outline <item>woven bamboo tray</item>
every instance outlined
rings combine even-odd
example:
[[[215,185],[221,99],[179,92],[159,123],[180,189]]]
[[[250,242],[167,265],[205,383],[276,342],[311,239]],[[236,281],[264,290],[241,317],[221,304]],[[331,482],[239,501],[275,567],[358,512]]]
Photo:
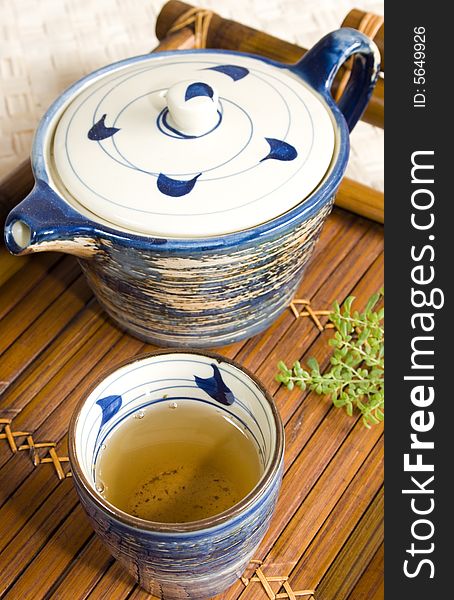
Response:
[[[110,556],[94,535],[75,494],[69,474],[66,433],[72,410],[95,379],[118,361],[155,348],[120,332],[101,310],[86,283],[74,258],[57,254],[39,255],[24,258],[10,257],[2,247],[0,257],[0,529],[0,598],[15,600],[150,599]],[[216,350],[227,357],[234,358],[256,374],[276,399],[286,430],[285,475],[279,501],[269,531],[256,554],[257,561],[234,586],[215,600],[251,600],[312,598],[319,600],[381,600],[383,596],[383,489],[383,426],[367,430],[358,417],[349,418],[326,398],[298,390],[291,392],[279,387],[274,378],[280,358],[290,362],[315,356],[324,367],[328,364],[330,330],[324,328],[327,316],[318,313],[330,308],[332,302],[353,293],[360,308],[383,283],[383,226],[336,207],[327,221],[297,297],[310,302],[291,306],[266,332],[251,339]]]

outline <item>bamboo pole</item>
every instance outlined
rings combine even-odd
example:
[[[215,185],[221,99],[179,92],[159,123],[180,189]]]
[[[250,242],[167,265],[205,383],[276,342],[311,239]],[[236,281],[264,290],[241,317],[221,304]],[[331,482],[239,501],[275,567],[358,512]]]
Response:
[[[344,178],[339,187],[335,200],[336,206],[345,209],[382,224],[384,223],[384,197],[383,193],[368,186],[360,183],[348,178]]]

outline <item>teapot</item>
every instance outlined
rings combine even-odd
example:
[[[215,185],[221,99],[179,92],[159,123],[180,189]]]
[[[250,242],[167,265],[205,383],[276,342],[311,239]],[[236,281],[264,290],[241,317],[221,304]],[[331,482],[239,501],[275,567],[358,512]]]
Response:
[[[105,67],[79,80],[57,98],[42,118],[34,138],[31,161],[35,179],[33,191],[6,217],[5,240],[10,253],[20,255],[53,250],[75,255],[100,304],[121,328],[141,339],[156,345],[201,348],[227,344],[256,334],[268,327],[292,301],[332,203],[349,158],[349,133],[365,109],[379,72],[379,53],[374,43],[355,29],[342,28],[325,36],[294,65],[283,64],[251,54],[211,49],[163,52],[130,58]],[[337,105],[329,90],[341,65],[354,55],[351,77]]]

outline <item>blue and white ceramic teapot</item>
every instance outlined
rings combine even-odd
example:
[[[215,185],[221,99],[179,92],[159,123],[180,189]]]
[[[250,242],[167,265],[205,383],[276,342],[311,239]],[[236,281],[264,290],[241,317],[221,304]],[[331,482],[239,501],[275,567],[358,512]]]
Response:
[[[120,326],[139,338],[164,346],[206,347],[229,343],[264,330],[289,303],[298,286],[346,166],[349,150],[349,133],[366,106],[377,77],[379,58],[375,44],[354,29],[341,29],[326,36],[295,65],[285,65],[252,55],[213,50],[165,52],[133,58],[105,67],[75,83],[54,102],[41,121],[34,140],[32,162],[36,184],[31,194],[8,215],[5,232],[7,248],[16,255],[55,249],[78,256],[89,283],[103,307]],[[338,105],[333,100],[329,89],[340,65],[352,55],[356,56],[350,80]]]

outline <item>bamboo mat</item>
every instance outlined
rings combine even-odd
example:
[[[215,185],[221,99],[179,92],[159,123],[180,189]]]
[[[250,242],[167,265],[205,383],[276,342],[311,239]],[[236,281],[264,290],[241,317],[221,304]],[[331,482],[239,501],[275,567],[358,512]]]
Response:
[[[153,348],[119,331],[99,308],[74,258],[55,254],[35,255],[24,261],[16,257],[17,271],[3,269],[4,255],[0,255],[0,271],[5,274],[0,290],[0,361],[1,366],[0,435],[0,598],[11,600],[99,600],[144,600],[148,597],[110,556],[94,535],[77,500],[71,479],[57,477],[68,471],[68,464],[59,460],[67,455],[66,432],[73,408],[94,380],[118,361]],[[255,373],[275,398],[285,424],[286,436],[285,475],[278,505],[268,533],[255,557],[263,561],[260,571],[265,578],[279,578],[264,586],[253,572],[257,565],[247,572],[248,586],[241,580],[216,600],[265,600],[271,597],[297,599],[296,592],[313,589],[317,600],[382,600],[382,492],[383,468],[382,425],[367,430],[358,418],[350,418],[325,398],[296,389],[290,393],[274,381],[279,359],[289,362],[314,355],[324,367],[328,361],[330,329],[321,332],[308,317],[295,318],[290,308],[264,333],[246,341],[222,348],[221,353],[237,360]],[[310,299],[313,310],[330,308],[333,301],[354,293],[361,308],[383,282],[383,227],[336,208],[326,223],[298,296]],[[12,453],[10,441],[25,449]]]
[[[166,0],[0,0],[0,180],[29,155],[33,132],[44,111],[63,89],[82,76],[101,66],[132,55],[146,53],[157,44],[154,32],[156,17]],[[383,0],[201,0],[193,3],[211,8],[220,14],[303,46],[310,47],[324,34],[339,27],[346,14],[355,7],[383,14]],[[383,189],[383,132],[364,123],[359,123],[352,135],[352,153],[347,176],[379,189]]]

